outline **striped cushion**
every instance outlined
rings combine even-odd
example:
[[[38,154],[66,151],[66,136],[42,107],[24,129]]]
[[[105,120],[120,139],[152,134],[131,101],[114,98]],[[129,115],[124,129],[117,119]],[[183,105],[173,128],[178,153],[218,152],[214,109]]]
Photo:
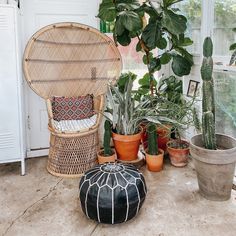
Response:
[[[90,128],[91,127],[96,123],[97,116],[96,114],[91,117],[86,119],[78,120],[63,120],[59,121],[53,120],[53,124],[55,129],[62,132],[76,132],[81,130]]]

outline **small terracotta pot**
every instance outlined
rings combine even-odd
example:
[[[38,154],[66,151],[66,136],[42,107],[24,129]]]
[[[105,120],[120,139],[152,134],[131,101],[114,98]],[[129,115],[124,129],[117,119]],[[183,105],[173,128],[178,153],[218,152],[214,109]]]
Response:
[[[166,125],[167,128],[160,126],[157,127],[157,133],[158,135],[157,140],[158,148],[162,149],[162,150],[166,151],[167,148],[166,147],[167,142],[170,140],[170,131],[171,127],[170,125]],[[142,125],[143,131],[142,137],[142,141],[144,149],[146,149],[148,145],[147,142],[147,136],[146,129],[144,125]]]
[[[136,160],[137,158],[138,153],[140,144],[141,142],[141,132],[142,134],[141,130],[139,133],[132,135],[122,135],[112,132],[112,137],[115,148],[117,154],[117,158],[121,160],[128,161]]]
[[[104,156],[103,151],[104,153],[103,149],[101,150],[98,152],[97,151],[98,163],[101,164],[108,162],[115,162],[116,158],[116,155],[114,149],[113,151],[113,155],[109,156]]]
[[[160,149],[159,150],[159,154],[157,155],[151,155],[146,152],[146,161],[147,167],[149,171],[158,172],[162,170],[163,168],[163,164],[164,150]]]
[[[181,140],[181,143],[183,143],[187,145],[188,147],[183,149],[171,147],[171,145],[173,142],[177,142],[177,140],[172,140],[167,143],[167,150],[169,154],[170,160],[172,165],[176,167],[182,167],[186,166],[188,162],[189,152],[190,152],[189,148],[189,143],[187,141]]]

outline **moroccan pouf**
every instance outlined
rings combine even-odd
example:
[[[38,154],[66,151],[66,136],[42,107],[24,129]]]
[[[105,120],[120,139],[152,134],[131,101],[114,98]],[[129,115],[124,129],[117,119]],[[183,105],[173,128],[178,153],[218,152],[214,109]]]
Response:
[[[115,224],[125,222],[137,215],[145,199],[146,193],[147,191],[144,177],[134,166],[117,163],[108,163],[94,167],[86,172],[82,178],[79,185],[80,191],[80,199],[83,211],[87,217],[102,223]]]

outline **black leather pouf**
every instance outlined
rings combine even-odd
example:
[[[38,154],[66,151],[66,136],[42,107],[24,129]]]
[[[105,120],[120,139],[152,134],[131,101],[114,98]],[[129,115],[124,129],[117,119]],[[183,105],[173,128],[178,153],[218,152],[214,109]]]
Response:
[[[145,199],[146,193],[147,191],[145,181],[143,176],[134,166],[117,163],[108,163],[96,167],[86,172],[80,182],[80,199],[83,211],[87,216],[89,218],[102,223],[112,224],[121,223],[129,220],[136,216],[140,209]]]

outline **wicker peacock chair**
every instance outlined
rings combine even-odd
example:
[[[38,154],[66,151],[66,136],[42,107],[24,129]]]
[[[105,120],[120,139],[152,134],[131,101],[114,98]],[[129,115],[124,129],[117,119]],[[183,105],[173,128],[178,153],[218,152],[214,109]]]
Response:
[[[34,34],[27,44],[24,55],[23,62],[25,77],[30,87],[40,96],[46,100],[49,119],[49,129],[51,133],[50,142],[50,148],[47,168],[50,173],[57,176],[70,177],[80,176],[84,172],[96,164],[98,144],[98,130],[101,119],[101,112],[104,106],[104,95],[106,92],[108,83],[115,83],[120,74],[122,66],[121,55],[111,39],[97,30],[86,25],[75,23],[57,23],[43,28]],[[52,108],[52,97],[56,96],[73,97],[83,96],[88,94],[92,94],[94,98],[94,109],[97,114],[95,123],[90,127],[82,129],[78,131],[62,131],[57,129],[54,124]]]

